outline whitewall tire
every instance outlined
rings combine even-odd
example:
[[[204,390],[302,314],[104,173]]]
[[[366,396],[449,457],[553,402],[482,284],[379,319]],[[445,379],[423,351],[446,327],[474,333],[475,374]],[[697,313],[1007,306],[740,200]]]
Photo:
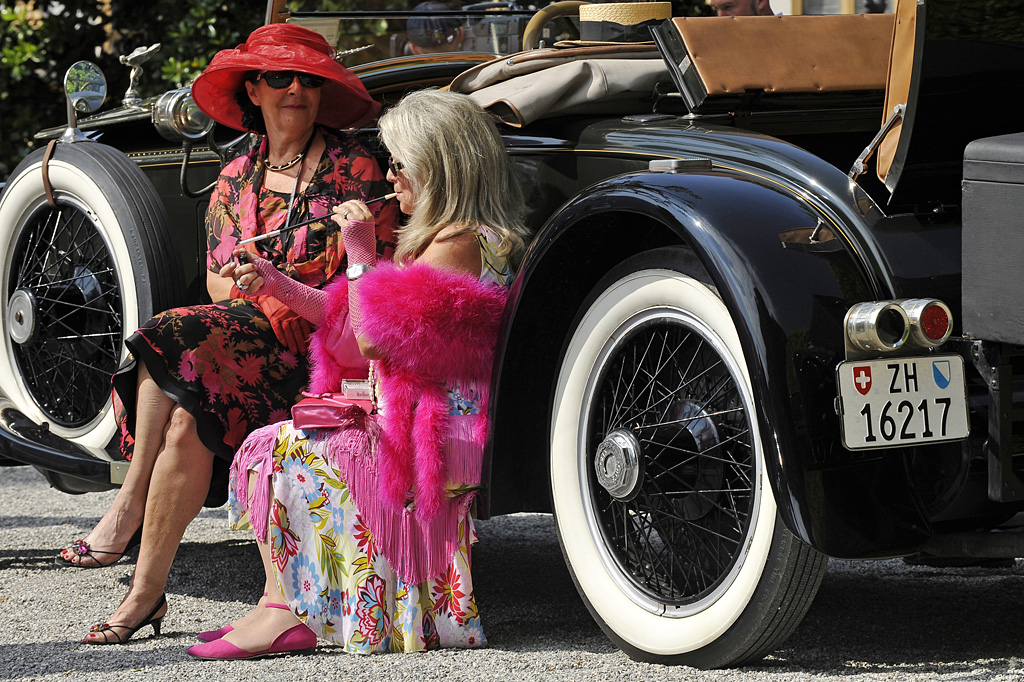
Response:
[[[728,310],[711,287],[679,271],[680,249],[664,249],[644,254],[622,264],[595,289],[570,338],[558,376],[552,414],[550,474],[555,517],[561,545],[579,591],[606,633],[631,656],[644,660],[708,667],[731,666],[765,655],[791,633],[810,604],[825,567],[825,558],[799,542],[781,525],[765,469],[752,391],[742,346]]]
[[[43,149],[32,154],[16,168],[0,197],[0,300],[3,306],[0,310],[0,390],[17,409],[37,423],[46,423],[56,435],[91,448],[107,448],[116,433],[110,405],[110,377],[126,356],[123,340],[151,315],[182,296],[181,255],[171,237],[166,211],[155,189],[139,168],[114,148],[91,142],[58,145],[47,169],[56,206],[48,204],[41,169]]]

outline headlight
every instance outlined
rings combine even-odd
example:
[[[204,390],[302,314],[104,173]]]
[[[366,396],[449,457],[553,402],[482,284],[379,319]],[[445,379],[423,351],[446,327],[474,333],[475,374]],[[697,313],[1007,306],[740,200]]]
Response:
[[[167,139],[175,141],[190,140],[194,141],[204,138],[214,125],[214,121],[197,107],[191,96],[189,87],[167,92],[158,98],[153,111],[153,122],[158,132]]]

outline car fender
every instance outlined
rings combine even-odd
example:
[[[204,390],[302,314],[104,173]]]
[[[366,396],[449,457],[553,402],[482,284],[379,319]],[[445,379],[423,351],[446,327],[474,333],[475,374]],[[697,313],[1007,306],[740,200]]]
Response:
[[[529,249],[511,293],[498,350],[490,408],[494,424],[490,466],[489,511],[547,510],[546,450],[553,377],[581,304],[605,271],[630,256],[649,249],[677,245],[689,249],[734,318],[747,355],[772,488],[786,526],[801,539],[833,557],[895,554],[923,543],[928,527],[904,472],[900,455],[852,454],[839,443],[839,421],[834,409],[836,364],[844,359],[842,319],[854,302],[876,298],[877,287],[857,256],[859,227],[843,223],[834,212],[771,178],[734,170],[709,168],[701,170],[627,173],[593,185],[560,208],[541,229]],[[857,492],[863,495],[855,515],[842,513]]]

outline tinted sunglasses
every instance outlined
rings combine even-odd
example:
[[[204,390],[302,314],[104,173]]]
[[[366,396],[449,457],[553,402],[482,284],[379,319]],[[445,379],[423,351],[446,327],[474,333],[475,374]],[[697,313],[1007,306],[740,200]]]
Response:
[[[389,157],[387,164],[389,169],[393,175],[397,176],[404,168],[404,163],[397,161],[395,161],[393,157]]]
[[[290,86],[296,76],[303,87],[312,89],[319,88],[325,83],[325,77],[291,71],[269,71],[261,73],[257,77],[255,81],[264,80],[268,86],[274,89],[284,89]]]

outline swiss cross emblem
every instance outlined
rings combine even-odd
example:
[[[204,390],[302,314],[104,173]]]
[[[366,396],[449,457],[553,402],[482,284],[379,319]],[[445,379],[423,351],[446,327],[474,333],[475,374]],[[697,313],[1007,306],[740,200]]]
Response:
[[[853,369],[853,381],[856,388],[859,393],[866,396],[870,390],[871,384],[871,366],[855,366]]]

